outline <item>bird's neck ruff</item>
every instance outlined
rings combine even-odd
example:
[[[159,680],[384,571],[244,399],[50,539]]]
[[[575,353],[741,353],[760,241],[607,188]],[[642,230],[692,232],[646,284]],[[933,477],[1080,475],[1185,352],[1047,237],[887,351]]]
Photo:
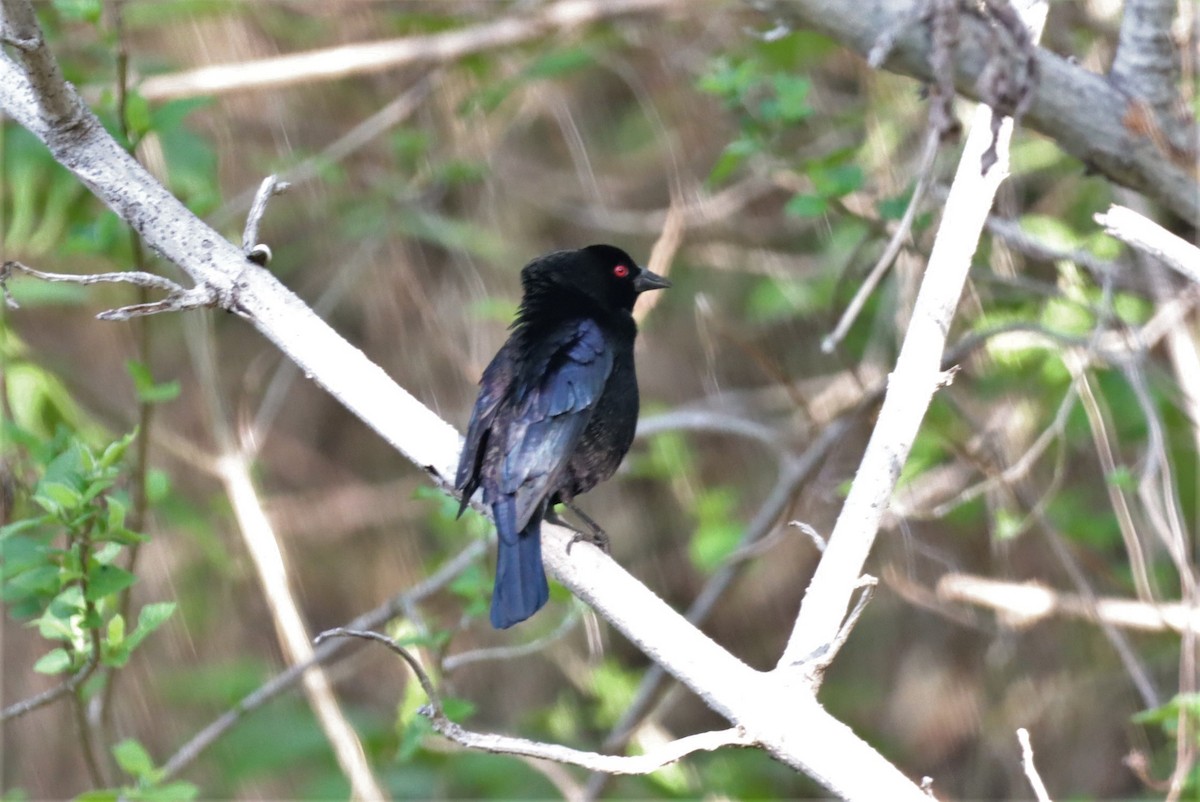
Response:
[[[557,285],[533,285],[527,284],[519,311],[511,326],[516,336],[528,342],[536,340],[565,321],[585,318],[594,320],[604,328],[620,330],[630,327],[637,332],[631,310],[606,308],[588,294]]]

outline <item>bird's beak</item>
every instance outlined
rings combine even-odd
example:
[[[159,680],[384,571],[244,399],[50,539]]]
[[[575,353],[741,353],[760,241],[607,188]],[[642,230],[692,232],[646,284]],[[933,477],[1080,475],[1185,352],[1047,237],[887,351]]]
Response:
[[[663,289],[671,287],[672,283],[667,279],[648,270],[644,269],[633,279],[633,286],[638,293],[656,289]]]

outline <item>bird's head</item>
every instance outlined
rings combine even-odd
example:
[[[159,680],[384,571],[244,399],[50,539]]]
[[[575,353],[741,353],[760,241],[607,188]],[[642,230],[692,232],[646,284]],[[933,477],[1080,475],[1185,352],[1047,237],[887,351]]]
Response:
[[[641,267],[623,250],[612,245],[596,244],[578,250],[553,252],[535,260],[522,269],[522,282],[527,300],[536,295],[557,296],[565,299],[572,295],[582,295],[593,301],[605,310],[620,310],[631,311],[639,293],[649,290],[666,288],[672,285],[667,279]]]

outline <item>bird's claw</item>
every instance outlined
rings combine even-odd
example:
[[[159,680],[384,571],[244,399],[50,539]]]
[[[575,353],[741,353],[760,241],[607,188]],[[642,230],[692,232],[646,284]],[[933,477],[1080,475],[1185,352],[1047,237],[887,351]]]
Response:
[[[610,554],[610,544],[608,536],[602,531],[597,531],[587,534],[577,531],[568,543],[566,549],[567,554],[569,555],[574,544],[578,542],[588,542],[606,554]]]

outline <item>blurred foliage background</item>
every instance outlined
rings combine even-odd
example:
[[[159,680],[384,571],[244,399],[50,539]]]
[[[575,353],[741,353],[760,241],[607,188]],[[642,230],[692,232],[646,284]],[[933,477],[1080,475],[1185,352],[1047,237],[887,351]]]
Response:
[[[275,250],[270,269],[411,393],[463,428],[482,368],[502,341],[519,297],[518,268],[545,250],[611,241],[646,261],[674,206],[683,230],[666,291],[644,317],[638,351],[645,430],[619,475],[581,501],[612,535],[614,558],[681,611],[722,571],[734,577],[702,628],[754,667],[774,665],[820,553],[789,521],[829,531],[872,424],[872,395],[894,362],[957,153],[943,146],[909,243],[844,340],[829,354],[819,348],[885,244],[912,192],[927,116],[917,83],[870,69],[857,57],[811,31],[782,29],[742,4],[680,2],[436,64],[166,100],[139,95],[141,80],[209,64],[243,63],[280,54],[468,28],[535,11],[541,3],[476,0],[57,0],[36,4],[56,55],[101,117],[192,210],[236,240],[257,183],[272,171],[291,177],[292,191],[272,201],[260,238]],[[3,369],[4,703],[32,696],[85,667],[89,626],[103,631],[104,660],[76,696],[3,724],[3,795],[11,799],[69,797],[94,787],[75,721],[108,698],[93,760],[110,786],[140,798],[335,798],[349,789],[302,695],[295,689],[249,714],[170,785],[156,769],[195,733],[285,666],[262,592],[211,464],[225,428],[256,448],[255,477],[284,546],[293,588],[314,635],[383,603],[488,535],[481,519],[453,520],[454,504],[235,316],[203,312],[120,324],[95,321],[95,312],[140,300],[125,286],[78,287],[16,278],[9,285],[22,308],[0,317]],[[1141,325],[1173,312],[1171,330],[1194,341],[1193,297],[1098,234],[1091,216],[1125,194],[1038,135],[1019,130],[992,231],[981,246],[951,339],[961,371],[934,401],[869,569],[884,582],[821,691],[824,704],[914,777],[933,776],[937,792],[958,798],[1027,797],[1013,730],[1029,727],[1050,792],[1069,798],[1150,796],[1175,764],[1178,715],[1193,715],[1176,632],[1122,633],[1079,618],[997,616],[938,592],[949,573],[1042,583],[1064,593],[1135,598],[1135,578],[1112,500],[1130,503],[1155,598],[1179,599],[1181,578],[1137,489],[1146,472],[1164,467],[1184,533],[1197,528],[1196,429],[1168,349]],[[452,699],[455,716],[473,727],[598,749],[633,698],[648,661],[557,587],[546,610],[517,629],[497,634],[485,622],[492,558],[480,556],[391,630],[416,644]],[[554,771],[513,758],[457,752],[413,722],[420,694],[405,667],[382,649],[356,648],[329,671],[378,777],[393,798],[555,797],[566,787]],[[90,273],[159,265],[28,133],[3,123],[3,255],[49,272]],[[611,779],[601,792],[613,798],[773,798],[817,795],[820,787],[752,749],[694,756],[651,777]],[[1091,1],[1053,3],[1043,45],[1101,71],[1111,57],[1119,7]],[[675,687],[642,720],[634,741],[645,745],[723,724],[699,702]],[[1102,358],[1102,345],[1134,330],[1144,335],[1123,361]],[[786,472],[818,442],[816,469],[791,482]],[[476,650],[531,642],[538,647],[513,656]],[[1113,451],[1113,470],[1097,456],[1100,439]],[[750,527],[761,545],[738,551]]]

